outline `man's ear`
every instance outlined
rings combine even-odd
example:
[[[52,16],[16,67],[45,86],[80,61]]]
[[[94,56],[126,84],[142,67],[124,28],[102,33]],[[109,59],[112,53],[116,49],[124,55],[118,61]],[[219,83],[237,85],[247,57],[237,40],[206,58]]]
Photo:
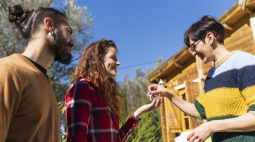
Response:
[[[210,32],[207,34],[208,40],[208,42],[211,46],[213,44],[216,39],[215,38],[214,34]]]
[[[44,26],[48,33],[51,32],[55,31],[54,30],[54,23],[52,19],[48,17],[47,16],[44,20]]]

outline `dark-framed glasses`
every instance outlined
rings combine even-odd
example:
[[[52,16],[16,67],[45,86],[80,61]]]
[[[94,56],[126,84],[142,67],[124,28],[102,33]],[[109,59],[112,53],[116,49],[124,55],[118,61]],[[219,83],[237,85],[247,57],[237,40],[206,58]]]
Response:
[[[194,44],[206,37],[207,34],[206,34],[204,35],[196,41],[193,42],[190,46],[191,51],[196,51],[196,48],[197,44]],[[214,37],[216,37],[216,34],[213,34]]]
[[[196,46],[198,45],[194,43],[199,42],[197,41],[201,40],[206,37],[206,34],[204,35],[196,41],[193,42],[190,46],[190,47],[192,51],[196,51]]]

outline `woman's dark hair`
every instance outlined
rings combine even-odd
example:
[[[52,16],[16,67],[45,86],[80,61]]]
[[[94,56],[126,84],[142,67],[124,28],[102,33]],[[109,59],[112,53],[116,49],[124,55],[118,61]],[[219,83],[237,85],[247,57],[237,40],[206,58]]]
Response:
[[[33,34],[34,34],[39,30],[41,25],[44,21],[44,18],[48,17],[52,19],[56,27],[57,27],[60,22],[62,17],[66,19],[65,15],[59,11],[53,8],[47,8],[41,7],[35,8],[32,10],[31,11],[27,10],[25,11],[20,4],[16,3],[14,4],[9,6],[9,15],[8,15],[10,23],[15,23],[16,27],[20,29],[19,30],[24,38],[24,39],[29,40]]]
[[[224,36],[225,30],[222,24],[214,18],[211,16],[205,15],[198,21],[191,26],[186,32],[184,37],[184,41],[187,46],[190,46],[189,39],[194,40],[192,41],[196,41],[198,40],[203,36],[208,33],[211,32],[214,34],[216,34],[216,38],[219,43],[224,43]]]
[[[113,110],[117,115],[119,119],[121,119],[122,103],[122,97],[119,92],[119,87],[117,83],[114,78],[111,77],[106,79],[106,70],[104,64],[104,58],[107,53],[109,48],[114,47],[117,51],[117,48],[113,40],[106,40],[105,38],[90,44],[83,52],[80,60],[75,70],[71,83],[74,83],[78,81],[82,78],[86,78],[92,81],[98,93],[106,103],[107,103],[111,110]]]

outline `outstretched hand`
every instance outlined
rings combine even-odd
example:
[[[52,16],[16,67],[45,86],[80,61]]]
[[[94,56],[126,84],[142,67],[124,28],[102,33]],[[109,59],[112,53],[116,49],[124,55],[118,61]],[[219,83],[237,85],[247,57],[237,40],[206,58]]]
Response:
[[[149,85],[148,88],[148,93],[152,94],[153,96],[157,95],[163,97],[167,97],[168,99],[169,95],[171,95],[172,92],[169,90],[165,88],[155,84],[156,85]]]
[[[160,106],[163,100],[163,98],[161,97],[157,97],[159,98],[155,98],[150,104],[144,105],[144,107],[146,111],[146,113],[154,111],[154,110]]]
[[[145,114],[153,111],[158,108],[161,104],[163,100],[163,98],[161,97],[157,97],[159,98],[156,98],[149,104],[144,105],[140,107],[140,108],[136,110],[134,114],[135,118],[139,119],[141,116]]]

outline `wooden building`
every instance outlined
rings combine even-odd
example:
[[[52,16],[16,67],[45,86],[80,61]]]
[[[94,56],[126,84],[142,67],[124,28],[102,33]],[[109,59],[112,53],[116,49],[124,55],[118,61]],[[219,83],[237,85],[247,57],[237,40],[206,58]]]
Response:
[[[182,98],[187,101],[193,103],[199,95],[203,87],[204,83],[207,73],[212,66],[212,63],[204,64],[199,57],[193,57],[189,52],[186,46],[179,50],[176,54],[166,61],[158,68],[154,72],[149,75],[149,78],[152,83],[158,83],[161,79],[165,81],[165,85],[164,86],[177,94]],[[225,35],[224,39],[225,47],[230,51],[239,50],[251,53],[251,54],[255,55],[255,47],[254,43],[255,39],[255,0],[240,0],[235,4],[221,16],[218,18],[225,28]],[[168,99],[164,98],[164,103],[160,106],[162,129],[162,134],[163,142],[175,142],[175,138],[184,133],[192,130],[201,124],[201,122],[196,121],[180,111],[177,107],[172,104]]]

